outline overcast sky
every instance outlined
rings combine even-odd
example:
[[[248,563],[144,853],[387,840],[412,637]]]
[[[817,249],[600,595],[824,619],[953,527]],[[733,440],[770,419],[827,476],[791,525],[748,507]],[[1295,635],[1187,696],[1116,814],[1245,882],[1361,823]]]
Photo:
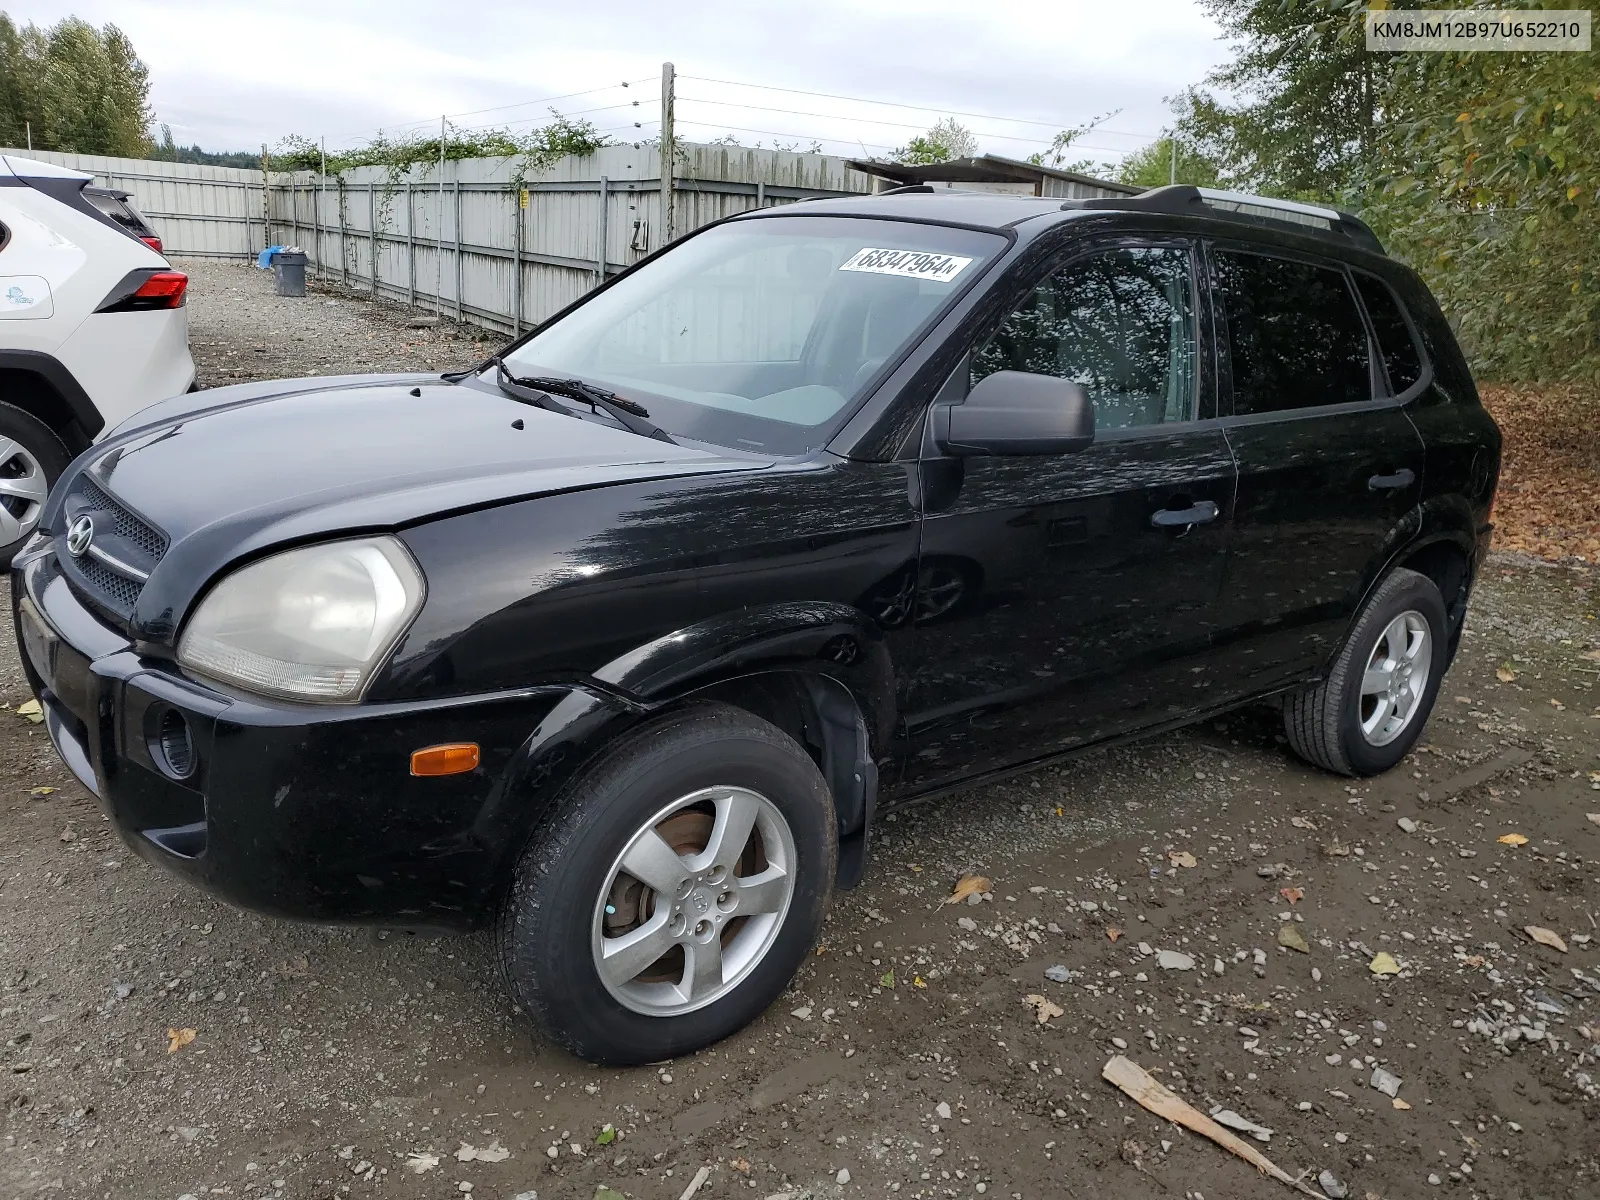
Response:
[[[830,154],[882,154],[944,114],[959,114],[986,152],[1022,157],[1046,147],[1054,130],[1121,109],[1082,141],[1084,155],[1110,162],[1154,138],[1171,116],[1163,98],[1198,80],[1223,57],[1223,43],[1195,0],[810,0],[752,0],[669,4],[624,0],[554,4],[532,0],[93,0],[0,0],[13,19],[48,24],[69,14],[122,27],[151,71],[156,119],[171,124],[177,140],[211,149],[257,148],[292,133],[327,138],[329,148],[356,145],[379,129],[416,128],[446,112],[460,126],[503,124],[525,130],[554,106],[626,141],[656,131],[661,62],[677,64],[680,137],[702,141],[729,132],[746,144],[819,140]],[[771,90],[777,87],[901,103],[900,108]]]

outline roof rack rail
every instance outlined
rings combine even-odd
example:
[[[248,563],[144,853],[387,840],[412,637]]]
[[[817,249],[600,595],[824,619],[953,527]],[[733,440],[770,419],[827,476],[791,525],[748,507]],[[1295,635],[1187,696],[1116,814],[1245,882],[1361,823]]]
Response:
[[[937,190],[929,184],[908,184],[885,189],[873,194],[880,195],[895,195],[913,193],[933,193]]]
[[[1301,202],[1187,185],[1171,185],[1151,189],[1132,197],[1099,197],[1069,200],[1062,203],[1062,209],[1116,210],[1220,217],[1260,226],[1289,226],[1301,232],[1336,235],[1363,249],[1384,254],[1383,246],[1371,228],[1358,217],[1347,212]]]

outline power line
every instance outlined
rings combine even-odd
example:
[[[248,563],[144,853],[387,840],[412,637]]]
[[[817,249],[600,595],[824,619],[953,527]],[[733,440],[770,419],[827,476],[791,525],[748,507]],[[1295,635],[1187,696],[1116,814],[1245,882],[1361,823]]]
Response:
[[[808,142],[824,143],[828,142],[858,145],[875,149],[891,150],[894,148],[884,144],[866,143],[856,139],[846,138],[820,137],[813,135],[726,125],[720,123],[678,120],[678,124],[695,126],[711,129],[723,129],[738,132],[747,132]]]
[[[888,121],[870,117],[856,117],[839,114],[820,113],[708,100],[702,98],[678,96],[678,102],[700,103],[822,119],[846,121],[898,128],[924,130],[924,125]],[[1049,139],[1000,134],[976,129],[975,134],[985,138],[1018,142],[1030,145],[1047,144]],[[1072,148],[1103,150],[1112,153],[1126,153],[1127,149],[1088,146],[1080,143],[1073,143]]]
[[[973,112],[879,100],[872,98],[767,85],[683,75],[679,79],[742,87],[822,98],[835,99],[904,109],[912,111],[987,120],[995,120],[1023,125],[1032,125],[1059,130],[1071,127],[1069,123],[1061,121],[1047,121]],[[1137,137],[1160,138],[1166,134],[1111,129],[1101,126],[1095,126],[1102,131]]]
[[[654,76],[610,85],[606,85],[577,92],[555,95],[503,105],[454,113],[444,113],[445,118],[473,116],[590,95],[622,87],[624,88],[653,81]],[[438,119],[437,115],[406,122],[400,122],[379,127],[335,135],[341,138],[357,137],[370,133],[391,130],[397,131],[415,126],[430,124]]]

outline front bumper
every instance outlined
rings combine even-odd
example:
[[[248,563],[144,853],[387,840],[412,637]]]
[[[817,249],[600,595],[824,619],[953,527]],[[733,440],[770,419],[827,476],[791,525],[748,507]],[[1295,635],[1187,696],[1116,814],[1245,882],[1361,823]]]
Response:
[[[469,929],[484,922],[536,815],[520,782],[533,731],[571,689],[556,686],[474,697],[343,706],[301,705],[240,696],[185,678],[170,661],[146,654],[95,617],[71,591],[50,550],[20,554],[12,576],[13,613],[23,660],[57,752],[83,785],[97,795],[132,850],[240,906],[291,918]],[[481,745],[480,767],[470,774],[416,779],[408,773],[411,752],[426,745],[469,740]]]

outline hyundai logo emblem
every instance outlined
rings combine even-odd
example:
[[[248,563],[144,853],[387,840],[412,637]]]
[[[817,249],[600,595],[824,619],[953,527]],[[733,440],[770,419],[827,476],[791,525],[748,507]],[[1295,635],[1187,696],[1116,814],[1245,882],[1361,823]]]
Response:
[[[81,557],[90,547],[94,534],[94,526],[92,518],[88,515],[83,515],[74,520],[68,528],[66,536],[67,550],[75,557]]]

